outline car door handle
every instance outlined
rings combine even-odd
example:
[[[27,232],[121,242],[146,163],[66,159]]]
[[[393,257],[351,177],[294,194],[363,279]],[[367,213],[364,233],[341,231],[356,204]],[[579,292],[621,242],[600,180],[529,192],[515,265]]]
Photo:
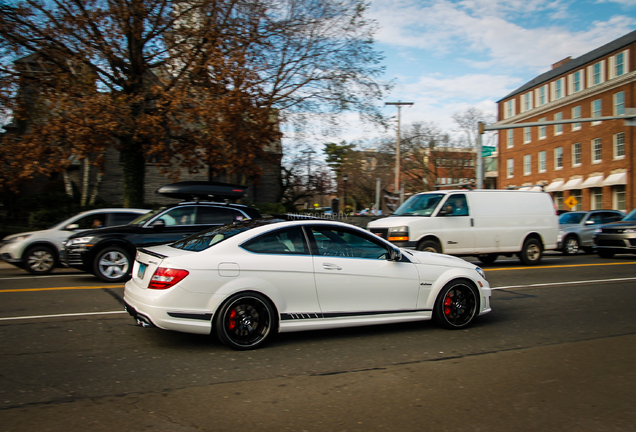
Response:
[[[329,263],[323,263],[323,268],[326,270],[341,270],[343,269],[339,266],[335,264]]]

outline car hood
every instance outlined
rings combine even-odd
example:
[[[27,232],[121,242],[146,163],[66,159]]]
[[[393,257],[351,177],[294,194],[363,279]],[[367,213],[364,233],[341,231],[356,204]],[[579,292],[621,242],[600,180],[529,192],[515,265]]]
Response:
[[[636,226],[636,221],[614,221],[616,222],[611,222],[602,226],[606,227],[629,227]]]
[[[135,225],[119,225],[121,226],[116,226],[93,229],[86,230],[72,235],[68,238],[84,237],[93,236],[93,237],[106,235],[113,234],[122,234],[135,233],[140,231],[142,227]]]
[[[2,239],[3,241],[7,241],[24,236],[31,236],[35,234],[41,234],[49,230],[43,230],[41,231],[35,231],[25,232],[14,234],[9,235],[7,236]]]
[[[402,253],[413,262],[429,265],[434,265],[454,267],[462,267],[471,269],[477,267],[477,266],[462,259],[454,256],[429,252],[409,250],[401,249]]]

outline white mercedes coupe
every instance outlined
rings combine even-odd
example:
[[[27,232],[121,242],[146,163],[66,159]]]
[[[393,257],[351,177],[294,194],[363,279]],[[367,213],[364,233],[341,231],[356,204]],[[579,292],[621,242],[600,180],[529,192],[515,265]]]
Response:
[[[142,326],[200,334],[214,334],[229,347],[239,350],[253,349],[261,346],[278,332],[284,332],[404,322],[434,319],[442,326],[451,329],[464,329],[478,316],[490,312],[490,287],[481,268],[458,258],[436,253],[402,250],[365,230],[341,222],[312,220],[254,219],[210,229],[172,244],[138,249],[131,279],[126,285],[124,298],[127,312]]]

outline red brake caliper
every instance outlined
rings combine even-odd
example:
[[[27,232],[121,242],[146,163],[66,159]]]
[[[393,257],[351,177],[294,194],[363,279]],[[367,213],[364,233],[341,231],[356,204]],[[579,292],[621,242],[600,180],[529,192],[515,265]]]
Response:
[[[228,329],[230,330],[234,330],[236,326],[236,318],[237,314],[235,309],[232,309],[229,316],[228,325]]]
[[[449,293],[445,296],[444,303],[444,311],[445,315],[449,316],[451,313],[451,307],[452,301],[450,293]]]

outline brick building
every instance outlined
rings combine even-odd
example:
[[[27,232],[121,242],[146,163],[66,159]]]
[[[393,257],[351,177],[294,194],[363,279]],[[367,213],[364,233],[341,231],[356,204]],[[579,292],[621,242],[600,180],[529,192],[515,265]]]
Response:
[[[629,211],[636,205],[633,171],[636,155],[634,151],[634,127],[625,125],[624,119],[599,122],[586,122],[499,130],[498,168],[500,188],[541,185],[552,194],[558,208],[567,210],[614,209]],[[633,107],[636,94],[636,30],[575,59],[567,58],[553,65],[552,70],[538,76],[498,101],[498,126],[535,122],[623,115],[626,108]]]

